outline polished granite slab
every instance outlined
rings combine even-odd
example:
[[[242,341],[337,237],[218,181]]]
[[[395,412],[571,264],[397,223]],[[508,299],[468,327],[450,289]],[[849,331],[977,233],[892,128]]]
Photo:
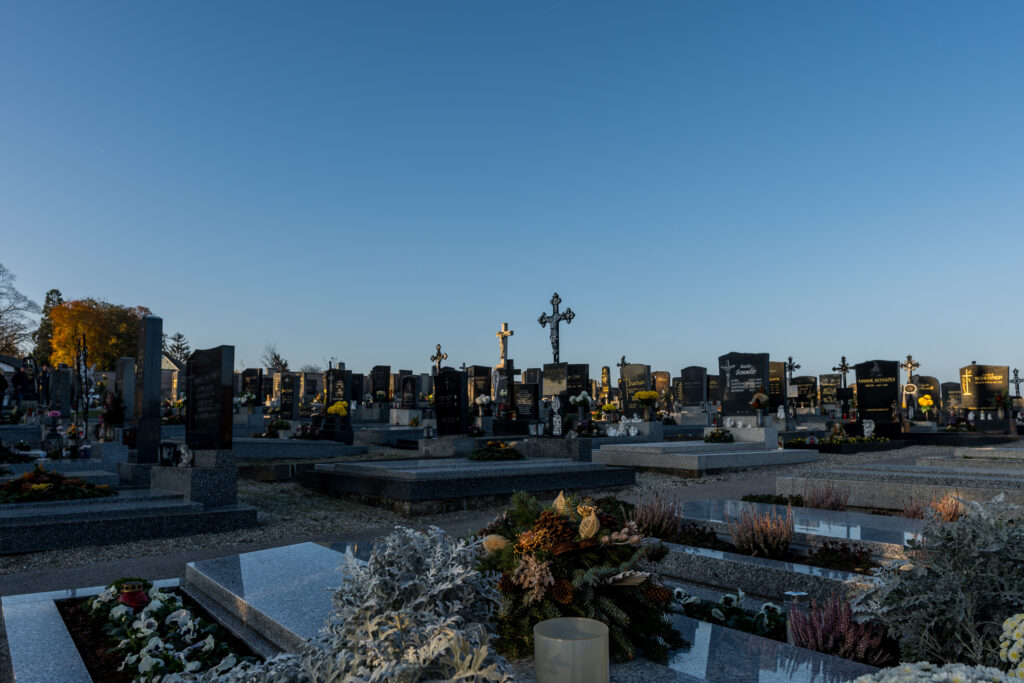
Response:
[[[189,563],[186,567],[185,584],[187,589],[194,590],[202,601],[208,598],[281,650],[294,651],[300,644],[316,635],[330,611],[332,591],[340,586],[345,558],[344,553],[313,543],[303,543]]]
[[[706,443],[702,441],[606,445],[594,452],[592,458],[594,462],[621,467],[634,467],[647,470],[672,472],[684,476],[698,476],[710,473],[751,468],[813,462],[818,460],[819,455],[817,450],[766,448],[763,442]]]
[[[84,598],[96,595],[103,591],[105,587],[90,587],[82,589],[75,589],[9,596],[0,599],[14,680],[20,683],[92,683],[91,678],[63,621],[55,602],[67,599]],[[162,588],[177,586],[179,582],[175,579],[155,581],[154,585]]]
[[[918,537],[924,526],[924,520],[896,516],[876,515],[858,512],[824,510],[802,507],[793,507],[794,532],[845,540],[862,541],[906,546],[907,541]],[[785,514],[785,506],[771,505],[724,499],[682,502],[676,507],[685,518],[722,523],[739,519],[743,511],[748,510],[759,513],[774,511]]]

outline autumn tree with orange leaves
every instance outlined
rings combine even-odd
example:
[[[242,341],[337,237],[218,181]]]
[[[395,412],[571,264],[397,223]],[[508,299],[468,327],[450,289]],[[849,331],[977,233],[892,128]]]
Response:
[[[77,345],[84,333],[88,351],[89,366],[94,364],[101,369],[113,369],[119,357],[136,357],[138,343],[139,323],[143,316],[151,314],[147,307],[127,307],[89,298],[64,302],[50,310],[50,315],[53,322],[53,330],[51,363],[55,365],[62,363],[73,364]]]

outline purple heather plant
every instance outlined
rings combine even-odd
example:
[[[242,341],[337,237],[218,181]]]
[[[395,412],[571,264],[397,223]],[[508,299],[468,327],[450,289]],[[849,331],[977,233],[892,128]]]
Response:
[[[879,667],[894,665],[899,661],[897,644],[888,638],[883,627],[874,624],[858,622],[854,619],[850,603],[833,594],[822,603],[812,599],[810,612],[806,615],[796,610],[791,611],[789,617],[794,645],[819,652],[829,654]]]

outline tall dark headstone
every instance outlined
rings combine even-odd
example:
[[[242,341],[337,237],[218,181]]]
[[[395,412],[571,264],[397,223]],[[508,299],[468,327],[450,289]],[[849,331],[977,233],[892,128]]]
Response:
[[[1009,394],[1009,366],[981,365],[973,363],[960,369],[962,407],[966,410],[991,410],[995,409],[994,401],[997,394]]]
[[[350,392],[351,400],[362,402],[365,398],[366,391],[365,376],[360,373],[352,373],[348,378],[351,388]]]
[[[567,364],[566,387],[566,393],[570,396],[576,396],[585,391],[590,393],[589,364]],[[591,394],[592,399],[595,397]]]
[[[260,384],[261,389],[257,397],[260,403],[264,404],[273,398],[275,393],[274,388],[274,379],[272,374],[263,374]]]
[[[282,373],[280,381],[280,415],[281,419],[290,420],[298,416],[300,399],[299,394],[299,383],[298,378],[295,374],[289,373]]]
[[[942,396],[942,401],[941,405],[944,410],[956,410],[962,407],[962,392],[960,382],[945,382],[941,384]]]
[[[51,404],[50,405],[51,410],[59,411],[64,418],[70,416],[73,410],[72,390],[74,381],[74,372],[72,368],[66,367],[58,367],[50,374],[50,381],[51,385],[49,391]]]
[[[707,400],[713,402],[721,402],[721,393],[719,376],[716,374],[709,374],[707,377],[707,391],[706,389]]]
[[[517,384],[515,388],[515,393],[514,400],[516,416],[517,420],[539,420],[539,387],[535,384]]]
[[[471,405],[478,396],[490,396],[492,392],[491,387],[492,379],[491,375],[492,371],[490,367],[479,365],[472,365],[467,368],[468,378],[468,400]]]
[[[125,416],[126,420],[132,420],[135,416],[134,410],[135,406],[135,358],[122,357],[115,360],[115,390],[121,397],[125,407]]]
[[[817,399],[817,378],[813,376],[799,376],[793,378],[793,383],[797,389],[797,395],[796,402],[798,407],[807,408],[812,408]]]
[[[258,368],[251,368],[244,370],[241,374],[241,393],[250,393],[256,398],[258,403],[262,403],[261,397],[262,377],[262,369]]]
[[[769,411],[774,413],[781,406],[786,405],[786,386],[785,363],[780,361],[769,361],[769,383],[767,388],[767,392],[769,397]]]
[[[466,390],[467,386],[467,378],[466,373],[449,369],[443,369],[434,377],[434,404],[437,423],[437,432],[439,436],[458,435],[466,432],[468,407]]]
[[[679,400],[685,405],[698,405],[708,400],[707,389],[707,368],[700,366],[689,366],[681,370],[682,390],[683,395]]]
[[[135,367],[135,380],[134,413],[137,419],[136,444],[138,464],[154,464],[158,462],[158,453],[161,436],[161,416],[160,411],[162,372],[162,318],[149,315],[142,318],[139,329],[138,349]]]
[[[626,416],[630,417],[635,414],[643,414],[643,408],[634,399],[635,394],[640,391],[650,390],[650,365],[633,363],[628,363],[620,366],[620,375],[619,386],[621,394],[621,406]]]
[[[212,349],[196,350],[190,355],[186,365],[186,443],[192,450],[230,450],[232,446],[232,381],[234,361],[234,346],[220,346]]]
[[[371,392],[373,396],[373,400],[377,402],[379,393],[383,392],[385,396],[383,400],[387,400],[390,382],[390,366],[376,365],[371,370]]]
[[[562,395],[568,391],[568,363],[552,363],[543,365],[543,371],[542,394],[545,397],[550,397]]]
[[[683,377],[672,378],[672,384],[671,386],[673,399],[678,403],[685,405],[685,387]]]
[[[400,404],[402,409],[415,409],[417,402],[417,377],[410,375],[402,377],[400,390],[401,402]]]
[[[339,401],[351,401],[350,392],[351,386],[350,382],[351,372],[340,368],[330,368],[325,374],[325,387],[327,392],[329,405]]]
[[[670,390],[671,377],[669,372],[665,371],[656,371],[652,373],[651,382],[654,391],[658,392],[659,396]]]
[[[839,391],[841,388],[842,375],[835,373],[831,374],[823,374],[819,375],[820,399],[822,405],[838,405],[839,401]]]
[[[900,405],[899,361],[874,360],[855,365],[858,411],[860,419],[871,419],[877,424],[886,424],[894,422],[893,407]]]
[[[769,355],[765,353],[749,353],[731,352],[719,357],[719,380],[723,415],[752,415],[756,412],[750,405],[754,394],[760,390],[769,391]]]
[[[926,396],[930,397],[932,404],[932,408],[930,412],[930,417],[934,418],[938,410],[941,406],[941,388],[938,379],[932,376],[914,376],[912,379],[913,383],[917,390],[907,398],[908,402],[912,402],[915,417],[923,419],[923,412],[918,400]]]

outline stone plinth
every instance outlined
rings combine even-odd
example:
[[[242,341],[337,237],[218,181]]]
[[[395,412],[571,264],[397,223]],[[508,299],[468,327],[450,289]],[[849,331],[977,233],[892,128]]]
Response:
[[[725,427],[733,436],[735,442],[752,443],[762,443],[763,447],[771,449],[777,448],[779,432],[773,427]],[[704,430],[704,435],[706,436],[717,428],[707,426]]]
[[[206,507],[221,507],[235,504],[237,500],[237,475],[234,456],[231,451],[193,451],[195,467],[178,467],[156,466],[151,470],[151,489],[181,494],[185,501],[199,503]]]

